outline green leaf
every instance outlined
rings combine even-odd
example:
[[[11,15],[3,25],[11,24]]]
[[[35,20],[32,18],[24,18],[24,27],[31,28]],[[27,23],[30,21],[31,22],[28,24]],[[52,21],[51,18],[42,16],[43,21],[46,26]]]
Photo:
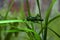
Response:
[[[51,31],[60,38],[60,35],[57,33],[52,29],[48,27],[49,30]]]
[[[1,19],[0,24],[5,23],[9,23],[20,22],[26,22],[28,21],[20,20],[2,20]]]
[[[50,20],[49,20],[48,24],[49,24],[55,20],[56,19],[60,18],[60,15],[57,15],[57,16],[53,18]]]
[[[52,3],[51,3],[49,8],[48,9],[46,13],[45,19],[45,23],[44,28],[45,26],[44,33],[44,39],[42,40],[46,40],[47,36],[47,32],[48,22],[50,14],[54,4],[56,1],[57,0],[52,0]]]
[[[42,16],[41,16],[40,3],[39,3],[39,0],[36,0],[37,3],[38,9],[39,10],[39,15],[41,20],[42,19]],[[42,26],[42,21],[41,21],[41,29],[43,29],[43,26]],[[43,32],[42,32],[42,36],[43,36]],[[40,35],[40,32],[39,32],[39,35]],[[42,30],[43,31],[43,30]]]
[[[39,12],[40,16],[40,19],[43,19],[41,18],[41,14],[40,5],[39,0],[36,0]]]
[[[46,15],[45,22],[46,24],[48,20],[52,9],[54,4],[56,1],[57,0],[52,0],[52,4],[51,2],[50,6],[46,12]]]
[[[41,37],[34,31],[27,28],[19,28],[21,29],[11,30],[7,30],[7,32],[16,32],[20,31],[27,32],[33,32],[36,39],[37,40],[41,40]]]
[[[30,11],[29,0],[26,0],[26,2],[28,10],[28,16],[32,16],[31,15]]]
[[[11,4],[8,6],[8,10],[7,11],[4,19],[6,19],[10,10],[11,9],[13,4],[14,4],[14,0],[12,0]]]

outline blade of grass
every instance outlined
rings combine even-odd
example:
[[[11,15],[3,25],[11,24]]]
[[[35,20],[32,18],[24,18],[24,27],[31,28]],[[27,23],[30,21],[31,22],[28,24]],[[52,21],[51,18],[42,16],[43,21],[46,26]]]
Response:
[[[57,33],[52,29],[48,27],[49,30],[53,32],[56,36],[60,38],[60,35]]]
[[[29,5],[29,1],[27,0],[26,1],[26,2],[28,10],[28,16],[31,17],[30,9]],[[31,24],[32,28],[34,31],[34,27],[32,21]]]
[[[47,31],[48,21],[51,11],[53,6],[56,1],[57,0],[52,0],[52,3],[51,3],[49,8],[48,9],[46,13],[45,23],[44,28],[45,26],[44,33],[44,39],[42,40],[47,40]]]
[[[31,16],[29,4],[29,2],[30,1],[26,0],[26,2],[28,10],[28,16]]]
[[[31,40],[37,40],[36,39],[38,37],[35,36],[33,32],[29,32],[27,33],[29,37],[30,35]],[[31,30],[32,30],[27,23],[26,24],[27,28]],[[41,37],[40,38],[41,40]],[[35,39],[34,39],[34,38],[35,38]]]
[[[16,28],[15,30],[8,30],[5,32],[17,32],[21,31],[25,32],[24,31],[28,32],[32,32],[34,31],[26,28],[22,29],[24,28],[18,28],[20,29]]]
[[[29,21],[19,20],[2,20],[1,19],[0,24],[5,23],[9,23],[20,22],[24,22],[22,23],[27,22]]]
[[[27,0],[26,1],[26,2],[28,10],[28,16],[31,17],[31,14],[29,5],[29,1]],[[34,31],[34,27],[32,21],[31,24],[32,28]]]
[[[11,9],[14,2],[14,0],[12,0],[11,4],[8,6],[8,10],[7,11],[4,19],[6,19],[10,10]]]
[[[36,0],[39,11],[39,14],[40,14],[40,19],[42,19],[42,16],[41,16],[40,3],[39,3],[39,0]],[[44,27],[42,26],[42,21],[41,21],[41,29]],[[42,39],[43,39],[43,32],[42,32]],[[43,30],[42,31],[43,31]],[[40,33],[40,32],[39,32]],[[39,35],[40,35],[40,34]]]
[[[26,2],[28,10],[28,16],[31,17],[30,9],[29,4],[29,0],[26,0]],[[32,26],[31,30],[34,30],[34,27],[32,22],[31,21],[31,26]],[[33,36],[33,33],[28,33],[28,35],[32,34]],[[29,24],[25,24],[27,25]],[[28,27],[29,26],[27,26],[27,27]],[[31,35],[31,37],[32,37],[32,36]],[[36,36],[35,35],[35,37],[36,37]]]
[[[40,5],[39,0],[36,0],[39,12],[40,16],[40,20],[42,18],[41,15]]]
[[[12,7],[12,6],[14,2],[14,0],[12,0],[11,4],[8,5],[8,9],[4,17],[4,20],[6,20],[9,12]],[[4,30],[6,30],[6,27],[4,27]],[[11,34],[7,35],[8,36]]]
[[[30,38],[30,40],[35,40],[34,37],[34,33],[32,32],[27,32],[27,34]],[[25,23],[28,29],[31,29],[29,25],[26,23]]]
[[[34,31],[27,28],[19,28],[21,29],[11,30],[6,31],[11,33],[12,32],[22,31],[25,32],[33,32],[36,39],[37,40],[41,40],[40,36]]]
[[[49,20],[48,24],[49,24],[55,20],[56,19],[60,18],[60,15],[57,15],[57,16],[53,18],[50,20]]]
[[[4,21],[0,21],[0,23],[11,23],[11,22],[26,22],[22,20],[4,20]],[[34,32],[35,36],[37,40],[41,38],[38,36],[38,34],[36,34],[36,32]],[[23,30],[26,30],[27,32],[30,31],[33,32],[32,30],[29,30],[29,29],[23,29]],[[12,33],[10,34],[9,32],[8,35],[6,37],[8,37],[8,36],[10,37],[9,35],[11,35]],[[20,29],[21,30],[21,29]],[[28,30],[28,31],[27,30]],[[38,38],[37,38],[38,37]],[[6,38],[5,39],[6,39]]]

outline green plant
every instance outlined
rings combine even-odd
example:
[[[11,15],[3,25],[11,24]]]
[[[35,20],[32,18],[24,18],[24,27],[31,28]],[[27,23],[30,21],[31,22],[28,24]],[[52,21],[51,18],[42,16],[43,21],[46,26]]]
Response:
[[[56,0],[52,0],[52,3],[50,4],[50,6],[45,14],[47,15],[45,16],[45,20],[42,21],[41,10],[40,10],[40,3],[39,3],[39,0],[36,0],[37,3],[38,9],[39,10],[39,22],[38,19],[34,19],[34,18],[38,18],[38,17],[32,17],[31,20],[27,20],[27,18],[26,19],[24,18],[24,19],[16,19],[16,18],[13,18],[14,20],[7,20],[7,17],[8,17],[8,12],[9,12],[14,2],[14,0],[13,0],[11,5],[10,4],[5,16],[4,16],[4,20],[0,20],[0,25],[3,25],[3,26],[0,26],[0,34],[1,34],[2,29],[4,27],[4,28],[8,28],[4,26],[8,26],[3,24],[8,24],[10,26],[10,29],[8,30],[6,29],[6,30],[4,30],[4,33],[7,32],[6,36],[5,37],[4,40],[11,40],[11,38],[14,33],[15,35],[17,37],[20,31],[21,32],[22,31],[22,32],[25,32],[28,36],[29,37],[29,40],[47,40],[47,37],[48,35],[47,35],[47,29],[48,29],[53,32],[56,35],[60,38],[60,35],[54,31],[54,30],[49,27],[49,24],[54,21],[55,19],[60,18],[60,15],[58,15],[57,16],[49,20],[49,16],[50,16],[51,10],[52,10],[53,6],[56,1]],[[34,25],[33,24],[37,22],[37,23],[40,22],[40,25],[41,25],[41,30],[39,31],[39,33],[36,32],[34,29]],[[26,0],[27,6],[28,7],[28,17],[31,17],[30,7],[29,6],[28,0]],[[23,28],[18,28],[18,25],[22,25],[18,23],[22,23],[23,25],[27,26]],[[3,40],[1,39],[1,35],[0,35],[0,40]],[[35,22],[34,20],[38,20]],[[44,21],[44,24],[42,22]],[[42,37],[40,36],[42,34]],[[43,27],[42,25],[44,25]],[[30,27],[30,26],[32,26]],[[32,18],[33,18],[33,19]],[[24,24],[23,23],[24,23]],[[7,31],[6,31],[7,30]]]

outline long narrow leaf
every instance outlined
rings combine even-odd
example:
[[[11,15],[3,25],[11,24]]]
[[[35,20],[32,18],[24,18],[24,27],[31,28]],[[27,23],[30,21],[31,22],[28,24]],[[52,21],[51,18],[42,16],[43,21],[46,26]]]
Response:
[[[49,20],[48,24],[49,24],[56,19],[60,18],[60,15],[57,15],[57,16],[53,18],[50,20]]]
[[[41,16],[40,3],[39,3],[39,0],[36,0],[37,3],[38,9],[39,10],[39,14],[40,14],[40,19],[42,19],[42,16]],[[41,21],[41,30],[44,27],[42,26],[42,21]],[[43,32],[42,32],[42,37],[43,37]],[[39,35],[40,35],[40,31],[39,31]],[[43,30],[42,31],[43,31]]]
[[[30,6],[29,6],[29,0],[26,0],[27,8],[28,8],[28,16],[31,17]],[[40,40],[40,38],[37,35],[35,36],[34,37],[36,38],[36,40]],[[33,23],[31,22],[31,26],[32,26],[31,30],[34,30],[34,26],[33,26]],[[28,35],[30,35],[30,33]],[[28,24],[27,24],[28,25]],[[31,33],[32,34],[32,33]],[[31,37],[32,37],[32,36]],[[37,37],[36,36],[37,36]],[[37,38],[38,37],[38,38]]]
[[[11,6],[10,4],[8,7],[8,9],[6,13],[5,18],[6,19],[10,10],[11,9],[14,2],[14,0],[12,0]]]
[[[29,4],[29,0],[26,0],[27,7],[28,11],[28,16],[31,16]]]
[[[46,14],[45,22],[47,22],[49,18],[50,14],[54,4],[56,1],[57,0],[52,0],[52,4],[51,2],[50,6],[47,11]]]
[[[3,23],[9,23],[20,22],[26,22],[28,21],[20,20],[2,20],[1,19],[0,24]]]
[[[19,28],[21,29],[11,30],[6,31],[9,32],[16,32],[20,31],[29,32],[33,32],[36,39],[37,40],[41,40],[40,36],[34,31],[26,28]],[[37,37],[38,37],[38,38],[37,39]]]
[[[45,26],[44,33],[44,39],[42,40],[46,40],[47,36],[47,29],[49,17],[54,4],[56,1],[57,0],[52,0],[52,3],[51,3],[49,8],[48,9],[46,13],[45,23],[44,28]]]
[[[37,1],[38,11],[39,9],[40,18],[41,20],[41,14],[40,5],[39,0],[35,0]]]
[[[51,31],[60,38],[60,35],[57,33],[52,29],[48,27],[49,30]]]

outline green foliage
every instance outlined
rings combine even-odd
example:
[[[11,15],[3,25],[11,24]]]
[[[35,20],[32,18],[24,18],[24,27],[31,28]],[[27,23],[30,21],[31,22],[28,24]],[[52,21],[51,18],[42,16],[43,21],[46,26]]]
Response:
[[[54,4],[56,1],[57,0],[52,0],[52,3],[51,3],[49,8],[47,10],[45,14],[47,14],[45,16],[45,20],[42,21],[38,21],[37,20],[37,24],[40,23],[39,25],[42,25],[40,27],[41,31],[40,29],[38,33],[36,32],[34,24],[36,23],[36,22],[29,21],[25,18],[24,13],[22,10],[24,9],[22,7],[21,10],[19,13],[20,15],[18,20],[18,18],[14,18],[14,15],[13,18],[7,19],[9,12],[14,2],[14,0],[13,0],[11,4],[10,6],[9,4],[9,7],[7,11],[5,12],[6,14],[3,19],[4,20],[0,20],[0,40],[2,40],[1,37],[2,30],[4,33],[5,35],[4,40],[11,40],[11,39],[13,35],[13,33],[15,37],[17,34],[17,38],[20,32],[24,32],[28,35],[29,39],[30,40],[47,40],[47,35],[48,37],[47,32],[48,30],[46,29],[49,29],[51,31],[60,38],[60,35],[55,31],[49,27],[49,24],[55,20],[59,18],[60,18],[60,15],[58,15],[55,17],[49,20],[50,15]],[[39,0],[36,0],[39,12],[39,18],[42,20],[42,18],[41,13]],[[29,5],[28,0],[26,0],[26,2],[28,9],[28,17],[31,17],[31,14]],[[42,37],[40,36],[42,33]],[[24,17],[22,17],[23,14]],[[32,19],[34,19],[33,17]],[[15,12],[14,11],[14,13],[15,13]],[[36,16],[36,18],[37,18],[37,17]],[[2,27],[2,25],[3,25],[3,26]],[[43,27],[43,25],[44,25],[44,26]],[[7,30],[7,28],[8,28],[8,29]],[[3,31],[3,30],[4,30],[5,31]]]

